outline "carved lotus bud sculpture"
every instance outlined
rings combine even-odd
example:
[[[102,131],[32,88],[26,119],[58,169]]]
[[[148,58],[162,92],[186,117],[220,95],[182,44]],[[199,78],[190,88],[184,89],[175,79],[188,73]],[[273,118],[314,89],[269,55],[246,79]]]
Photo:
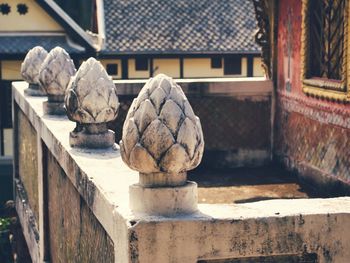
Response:
[[[78,124],[76,129],[70,133],[70,143],[72,147],[99,148],[103,148],[113,146],[115,139],[114,132],[107,129],[107,122],[114,120],[117,116],[119,108],[119,103],[115,85],[99,61],[93,58],[90,58],[82,64],[76,74],[71,81],[66,92],[65,101],[65,105],[67,113],[69,119],[76,122]]]
[[[48,53],[45,49],[40,46],[35,46],[37,47],[32,48],[27,54],[21,66],[21,74],[24,80],[28,82],[29,83],[29,87],[24,92],[28,95],[35,96],[42,96],[46,95],[44,91],[40,88],[39,83],[39,72],[40,68],[46,57]]]
[[[45,114],[60,115],[65,115],[66,113],[64,107],[64,98],[67,87],[71,77],[75,74],[76,70],[73,61],[65,50],[59,47],[56,47],[49,52],[49,53],[42,64],[39,75],[39,80],[42,87],[46,92],[48,96],[48,101],[44,102],[43,106]]]
[[[187,99],[180,86],[176,84],[174,80],[166,75],[160,74],[148,81],[132,104],[127,115],[123,128],[122,140],[120,142],[120,147],[121,155],[125,163],[132,169],[139,171],[140,175],[140,184],[146,186],[175,186],[184,185],[187,179],[186,172],[198,166],[202,158],[204,147],[204,142],[202,130],[199,118],[195,115],[190,104]]]

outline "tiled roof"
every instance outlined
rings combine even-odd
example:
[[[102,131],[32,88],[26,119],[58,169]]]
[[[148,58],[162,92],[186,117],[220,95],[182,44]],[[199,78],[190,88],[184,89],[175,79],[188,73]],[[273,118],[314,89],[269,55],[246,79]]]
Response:
[[[65,36],[0,36],[0,55],[20,55],[25,54],[32,48],[36,46],[41,46],[48,51],[57,46],[64,48],[68,53],[73,54],[79,54],[84,52],[84,50],[79,49],[69,44]]]
[[[252,1],[248,0],[104,0],[105,29],[106,39],[105,48],[100,52],[105,54],[166,53],[259,53],[260,49],[254,39],[254,34],[257,27],[253,5]]]

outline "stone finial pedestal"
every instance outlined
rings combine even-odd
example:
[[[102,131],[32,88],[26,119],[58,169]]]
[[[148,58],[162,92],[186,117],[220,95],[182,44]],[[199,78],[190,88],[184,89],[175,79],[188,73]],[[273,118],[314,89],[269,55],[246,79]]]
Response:
[[[45,90],[48,96],[48,100],[43,103],[43,110],[45,114],[52,115],[65,115],[66,113],[64,106],[64,98],[67,87],[71,77],[75,74],[76,70],[73,61],[65,50],[59,47],[55,47],[57,48],[52,49],[45,59],[40,69],[39,76],[39,80],[43,89]]]
[[[119,108],[119,103],[115,85],[99,61],[93,58],[89,58],[86,62],[83,63],[69,84],[65,98],[65,106],[67,113],[69,119],[77,123],[76,129],[70,133],[70,144],[72,147],[91,148],[107,148],[112,146],[115,142],[115,133],[107,128],[107,122],[114,120],[117,116]]]
[[[132,211],[138,213],[142,213],[150,215],[171,216],[175,216],[179,214],[188,214],[195,213],[197,210],[198,199],[197,192],[197,184],[194,182],[187,182],[184,186],[170,187],[144,187],[144,186],[135,184],[130,186],[129,191],[130,207]]]
[[[140,172],[139,183],[130,187],[130,208],[135,212],[157,215],[171,216],[180,213],[194,213],[197,209],[197,183],[187,181],[186,171],[190,170],[198,166],[202,158],[204,147],[204,142],[202,130],[199,118],[195,114],[180,86],[170,78],[162,74],[148,81],[132,104],[130,108],[124,124],[122,139],[120,143],[121,156],[126,164],[131,168]]]
[[[101,148],[107,148],[112,146],[115,142],[115,133],[107,128],[107,123],[103,123],[101,124],[82,124],[80,131],[75,130],[70,133],[70,138],[69,140],[71,147],[94,148],[96,149]]]
[[[65,115],[66,113],[65,109],[64,108],[64,96],[60,96],[48,95],[48,100],[43,102],[43,110],[44,114],[53,115]]]
[[[23,91],[25,94],[31,96],[44,96],[46,95],[45,91],[40,88],[39,83],[39,72],[40,68],[46,57],[48,53],[45,49],[40,46],[35,46],[37,47],[32,48],[27,54],[21,66],[21,74],[24,80],[28,82],[29,83],[29,87]]]

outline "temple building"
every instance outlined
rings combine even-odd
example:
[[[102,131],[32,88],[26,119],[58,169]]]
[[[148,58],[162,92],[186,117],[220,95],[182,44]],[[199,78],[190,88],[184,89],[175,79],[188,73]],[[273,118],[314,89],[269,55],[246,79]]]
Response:
[[[145,79],[158,74],[163,73],[175,78],[217,78],[256,77],[264,75],[261,65],[260,48],[255,42],[254,35],[257,28],[252,2],[244,0],[218,1],[170,1],[166,4],[162,1],[145,2],[141,1],[97,0],[91,4],[91,22],[87,31],[62,9],[70,4],[46,0],[14,0],[0,4],[0,90],[1,103],[0,152],[1,156],[12,156],[11,94],[10,87],[11,80],[21,80],[20,67],[26,53],[35,46],[42,46],[48,51],[57,46],[64,48],[71,56],[77,67],[89,56],[97,57],[113,79]]]
[[[163,1],[133,1],[105,0],[103,10],[97,9],[97,20],[105,40],[98,55],[106,66],[109,74],[118,79],[133,79],[148,78],[159,73],[163,73],[175,78],[218,78],[263,76],[263,72],[261,67],[260,48],[256,43],[254,37],[257,27],[254,13],[253,2],[244,0],[226,1],[197,1],[193,0]]]
[[[20,69],[21,55],[1,55],[3,83],[7,83],[7,96],[12,95],[12,116],[13,130],[1,129],[4,135],[3,153],[11,154],[6,145],[13,134],[13,172],[7,184],[0,182],[0,206],[6,199],[3,189],[10,189],[11,205],[18,220],[8,223],[7,229],[0,234],[18,253],[18,262],[61,262],[156,263],[311,262],[348,263],[350,256],[350,81],[349,24],[350,0],[202,0],[155,1],[129,0],[97,0],[92,7],[91,31],[85,31],[52,1],[40,0],[27,3],[0,4],[1,24],[13,14],[30,15],[31,10],[42,10],[31,19],[46,18],[53,23],[38,23],[44,27],[37,37],[32,31],[33,20],[21,26],[29,28],[20,40],[33,41],[41,34],[48,34],[42,41],[56,37],[62,45],[47,52],[38,46],[29,51]],[[18,40],[23,31],[14,29],[3,32],[2,41]],[[0,124],[11,126],[11,117],[5,123],[3,116]],[[11,102],[2,105],[9,114]],[[20,77],[19,71],[25,81],[11,81]],[[42,44],[47,50],[53,47]],[[9,47],[21,48],[20,44]]]
[[[0,156],[12,156],[12,132],[11,109],[11,81],[22,79],[20,72],[21,64],[25,56],[30,49],[36,46],[41,46],[48,51],[57,46],[64,48],[77,63],[89,54],[95,54],[97,38],[97,36],[86,32],[53,1],[45,1],[14,0],[0,3],[0,106]]]
[[[332,1],[291,0],[289,1],[256,1],[258,22],[260,26],[261,39],[268,39],[263,46],[264,58],[275,84],[276,96],[274,143],[274,153],[275,159],[285,164],[288,168],[296,173],[302,181],[310,185],[318,192],[330,195],[341,195],[350,193],[350,149],[349,145],[350,129],[350,91],[349,72],[350,68],[348,40],[349,34],[349,0]]]

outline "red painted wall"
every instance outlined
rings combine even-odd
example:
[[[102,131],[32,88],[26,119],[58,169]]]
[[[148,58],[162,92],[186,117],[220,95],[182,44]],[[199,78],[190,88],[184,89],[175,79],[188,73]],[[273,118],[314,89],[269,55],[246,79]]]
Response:
[[[337,192],[341,195],[350,189],[350,105],[308,97],[302,92],[300,51],[301,47],[301,0],[290,0],[286,1],[279,1],[278,34],[278,51],[277,60],[278,64],[277,77],[277,98],[275,140],[275,157],[285,163],[288,168],[295,170],[300,177],[316,188],[324,190],[329,193]]]
[[[300,56],[301,44],[301,24],[302,20],[301,11],[301,0],[289,0],[287,1],[280,1],[279,7],[278,24],[278,56],[277,60],[278,64],[277,77],[277,84],[278,92],[284,96],[303,101],[305,103],[311,106],[332,112],[334,111],[350,115],[350,106],[335,102],[331,102],[306,96],[302,91],[301,78],[301,60]],[[286,89],[287,82],[290,82],[291,86],[290,92]],[[288,62],[290,66],[288,71]]]
[[[300,74],[300,61],[301,17],[301,0],[289,0],[287,1],[280,1],[278,28],[278,89],[282,91],[286,91],[286,84],[288,80],[292,85],[292,89],[293,93],[300,93],[301,89]],[[290,64],[289,69],[290,73],[288,75],[288,63]]]

